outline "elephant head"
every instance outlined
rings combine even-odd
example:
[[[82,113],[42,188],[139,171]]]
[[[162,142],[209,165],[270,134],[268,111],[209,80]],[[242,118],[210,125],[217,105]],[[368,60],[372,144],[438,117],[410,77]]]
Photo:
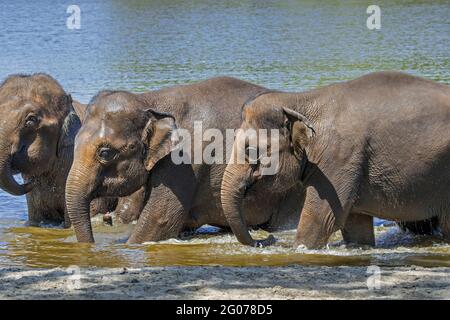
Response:
[[[89,216],[89,205],[92,200],[99,197],[122,197],[130,195],[146,184],[148,173],[155,165],[161,159],[171,152],[173,143],[172,138],[176,128],[174,117],[169,114],[159,112],[151,108],[143,96],[121,91],[102,91],[90,101],[82,127],[75,138],[74,160],[66,184],[66,199],[69,216],[79,242],[94,242],[93,234]]]
[[[79,119],[73,111],[71,98],[53,78],[45,74],[36,74],[34,75],[14,75],[7,78],[0,86],[0,188],[13,195],[22,195],[30,191],[33,187],[32,179],[45,174],[51,170],[56,160],[73,141],[75,134],[72,130],[79,130]],[[12,176],[19,173],[24,176],[26,183],[21,185]]]
[[[221,200],[224,213],[231,228],[239,241],[243,244],[253,246],[263,246],[272,244],[273,237],[258,241],[253,240],[248,231],[242,212],[242,202],[245,197],[260,192],[285,192],[301,181],[307,162],[307,147],[314,134],[314,130],[306,117],[290,108],[276,98],[277,93],[267,93],[244,105],[242,112],[243,123],[236,137],[231,158],[228,163],[223,177],[221,191]],[[252,144],[250,136],[245,134],[251,131],[255,133],[257,144]],[[277,168],[267,175],[268,167]],[[244,154],[240,163],[238,153]],[[261,150],[263,145],[265,150]]]

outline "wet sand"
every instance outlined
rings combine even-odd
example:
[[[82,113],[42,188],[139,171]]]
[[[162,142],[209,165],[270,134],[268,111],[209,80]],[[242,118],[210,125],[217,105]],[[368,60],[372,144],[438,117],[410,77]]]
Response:
[[[397,267],[383,267],[379,277],[368,271],[367,267],[319,267],[287,266],[285,267],[154,267],[130,269],[110,268],[68,269],[63,268],[45,269],[22,269],[4,268],[0,269],[0,299],[450,299],[450,268]],[[379,280],[379,288],[368,289],[368,283]]]

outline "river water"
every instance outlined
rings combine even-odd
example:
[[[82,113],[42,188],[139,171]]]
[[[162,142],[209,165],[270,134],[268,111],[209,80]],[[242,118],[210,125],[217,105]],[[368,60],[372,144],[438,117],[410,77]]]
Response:
[[[75,99],[86,103],[98,90],[106,88],[123,89],[139,92],[176,84],[192,82],[218,75],[233,76],[275,89],[298,91],[352,78],[377,70],[401,70],[450,85],[450,1],[376,1],[381,9],[381,30],[369,30],[366,25],[367,1],[247,1],[125,1],[113,0],[104,2],[80,0],[74,1],[81,9],[81,30],[69,30],[66,25],[68,1],[33,1],[19,0],[13,2],[0,0],[0,79],[12,73],[47,72],[56,78]],[[75,243],[72,231],[49,226],[38,228],[26,226],[27,210],[24,197],[12,197],[0,191],[0,267],[16,266],[47,267],[76,265],[83,266],[208,265],[281,265],[294,264],[317,265],[395,265],[450,266],[450,246],[437,238],[417,237],[397,231],[396,227],[377,226],[377,247],[373,249],[352,249],[341,246],[338,234],[328,249],[315,251],[292,249],[295,230],[275,233],[278,241],[275,246],[263,249],[246,248],[238,244],[232,235],[220,233],[212,228],[203,228],[199,234],[176,240],[127,247],[124,242],[132,226],[107,227],[96,221],[97,245],[83,245]],[[265,236],[259,230],[254,236]]]

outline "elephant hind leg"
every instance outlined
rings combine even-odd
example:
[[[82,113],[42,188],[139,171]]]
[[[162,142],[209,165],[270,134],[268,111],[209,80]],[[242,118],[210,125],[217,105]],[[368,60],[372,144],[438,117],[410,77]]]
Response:
[[[433,235],[437,230],[439,226],[439,221],[438,217],[433,217],[431,218],[426,220],[407,222],[399,222],[398,224],[403,231],[407,231],[417,235]]]
[[[440,216],[439,219],[439,226],[442,232],[442,234],[445,240],[449,242],[450,242],[450,215],[448,214],[445,216]]]
[[[345,227],[343,228],[342,233],[344,240],[346,244],[361,246],[375,246],[375,239],[373,223],[373,217],[368,215],[356,213],[350,213],[345,223]]]

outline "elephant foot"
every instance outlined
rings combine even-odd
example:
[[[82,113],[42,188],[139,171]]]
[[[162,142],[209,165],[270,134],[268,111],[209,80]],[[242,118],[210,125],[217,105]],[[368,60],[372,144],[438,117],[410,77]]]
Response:
[[[259,248],[261,248],[273,245],[276,241],[275,237],[273,235],[269,235],[266,239],[260,240],[255,240],[253,246]]]
[[[376,246],[373,244],[369,244],[355,243],[349,242],[351,243],[345,243],[345,248],[350,249],[356,249],[369,250],[374,248]]]
[[[369,248],[375,246],[375,237],[373,225],[373,217],[367,215],[355,213],[350,213],[346,221],[345,226],[342,231],[342,235],[345,243],[347,247],[354,248],[356,247],[360,248]]]
[[[107,212],[107,213],[103,215],[103,222],[107,224],[108,225],[112,226],[113,224],[113,215],[109,212]]]

